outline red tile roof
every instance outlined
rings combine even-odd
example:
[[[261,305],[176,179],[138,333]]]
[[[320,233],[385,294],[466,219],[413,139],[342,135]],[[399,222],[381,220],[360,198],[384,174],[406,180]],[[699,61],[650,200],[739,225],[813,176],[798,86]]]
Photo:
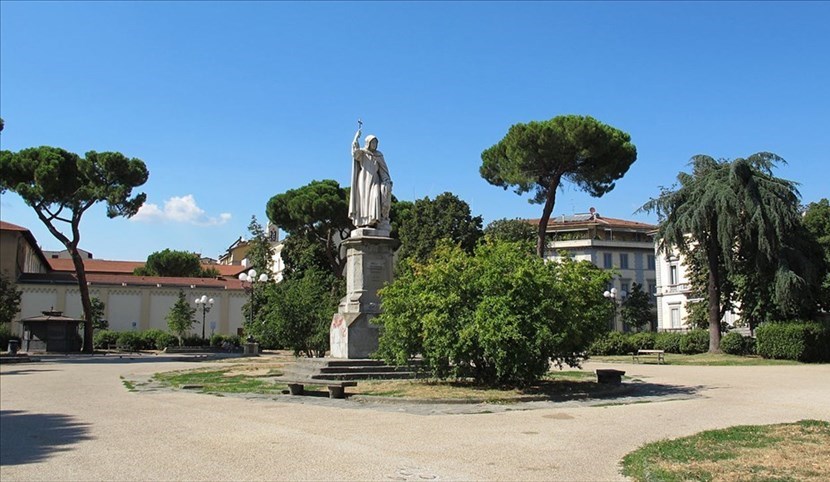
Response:
[[[25,232],[29,232],[29,230],[23,227],[10,223],[4,221],[0,221],[0,230],[18,231]]]
[[[126,261],[95,259],[83,259],[84,265],[87,274],[132,274],[136,268],[145,266],[145,262],[141,261]],[[202,264],[204,269],[214,268],[219,272],[220,276],[235,277],[240,273],[247,270],[249,268],[239,265]],[[49,258],[48,263],[53,271],[66,272],[74,272],[74,265],[72,259],[63,259]]]
[[[242,282],[235,278],[227,278],[223,277],[215,278],[160,277],[148,277],[119,274],[101,274],[91,273],[87,275],[87,282],[94,285],[143,286],[155,286],[177,288],[206,288],[234,290],[243,290]],[[22,274],[20,278],[20,283],[54,283],[58,284],[77,283],[77,278],[74,272],[58,272],[49,274],[33,273]]]

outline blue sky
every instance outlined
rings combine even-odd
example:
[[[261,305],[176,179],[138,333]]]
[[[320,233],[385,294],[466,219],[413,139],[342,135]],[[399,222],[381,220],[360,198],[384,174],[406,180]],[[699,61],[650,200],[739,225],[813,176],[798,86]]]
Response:
[[[116,150],[146,162],[151,177],[143,187],[150,205],[139,219],[107,219],[102,205],[84,215],[81,247],[104,259],[144,260],[149,253],[166,248],[194,251],[215,257],[245,231],[252,214],[264,223],[268,198],[316,179],[335,179],[345,186],[350,176],[349,148],[358,116],[364,120],[364,134],[377,134],[400,199],[413,200],[451,190],[487,221],[505,217],[539,218],[542,206],[529,204],[527,198],[490,185],[479,176],[480,152],[500,140],[512,124],[567,114],[589,115],[631,134],[639,158],[614,190],[597,200],[567,185],[559,192],[554,214],[585,212],[592,206],[605,216],[652,222],[657,218],[633,212],[663,185],[671,185],[693,154],[732,158],[772,150],[789,161],[776,174],[798,182],[805,203],[829,196],[830,108],[830,2],[599,3],[485,2],[356,3],[216,2],[5,2],[0,3],[0,113],[7,125],[0,137],[1,148],[16,151],[30,146],[55,145],[76,152]],[[44,249],[62,249],[18,196],[7,193],[0,198],[0,218],[30,228]]]

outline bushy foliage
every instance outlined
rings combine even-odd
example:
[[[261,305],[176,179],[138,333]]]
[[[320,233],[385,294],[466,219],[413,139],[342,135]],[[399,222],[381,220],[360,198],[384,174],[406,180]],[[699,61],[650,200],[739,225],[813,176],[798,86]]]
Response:
[[[293,351],[295,355],[323,356],[328,349],[329,341],[329,330],[331,319],[344,292],[344,282],[330,273],[312,268],[292,275],[281,282],[270,286],[265,293],[265,306],[261,309],[262,322],[255,322],[253,326],[246,326],[246,330],[266,345],[276,345]]]
[[[629,335],[619,332],[613,331],[607,333],[600,337],[592,343],[588,350],[589,355],[600,356],[628,355],[636,350]]]
[[[99,349],[105,349],[111,346],[116,346],[119,334],[118,332],[107,330],[101,330],[94,333],[93,344],[94,348]]]
[[[444,240],[449,240],[471,253],[483,235],[481,216],[472,216],[470,206],[451,192],[444,192],[433,199],[426,197],[417,200],[409,210],[405,219],[400,222],[399,235],[402,244],[398,254],[400,259],[414,258],[418,262],[424,262],[436,247]]]
[[[218,271],[214,268],[205,269],[202,265],[198,254],[191,252],[165,249],[162,251],[155,252],[149,255],[144,266],[139,267],[134,270],[134,275],[141,276],[182,277],[213,277],[218,275]]]
[[[9,341],[13,339],[19,341],[20,341],[20,337],[12,334],[9,325],[4,323],[5,324],[0,324],[0,351],[6,351],[8,346]]]
[[[536,229],[528,221],[521,219],[510,219],[504,218],[495,220],[490,223],[485,227],[484,232],[485,238],[489,240],[512,242],[518,242],[528,244],[532,247],[536,237]]]
[[[142,346],[143,349],[152,350],[162,350],[169,346],[175,345],[177,341],[176,337],[169,333],[159,329],[152,329],[141,332]]]
[[[183,346],[183,338],[186,332],[188,332],[196,321],[194,317],[196,309],[190,306],[185,296],[184,292],[180,290],[177,299],[166,318],[170,330],[177,335]]]
[[[632,351],[641,350],[639,349],[647,350],[654,349],[657,334],[653,332],[641,332],[630,335],[630,342],[632,346]]]
[[[830,328],[818,322],[796,322],[764,323],[756,329],[756,349],[758,354],[765,358],[796,360],[804,362],[825,362],[830,361]]]
[[[4,325],[14,320],[18,313],[21,300],[22,292],[10,281],[4,276],[0,275],[0,324]]]
[[[118,333],[116,344],[121,349],[132,351],[140,351],[143,347],[143,341],[140,334],[137,332],[128,331],[130,332],[122,332]]]
[[[680,352],[684,354],[698,354],[707,352],[709,345],[709,334],[708,330],[692,330],[683,335],[680,341]]]
[[[628,295],[620,310],[620,315],[622,320],[627,326],[640,329],[650,325],[652,321],[656,316],[649,294],[642,290],[642,285],[635,282],[632,286],[631,290]]]
[[[231,345],[232,348],[237,348],[241,346],[241,342],[238,335],[227,335],[215,334],[210,337],[210,347],[222,347],[225,342]]]
[[[589,345],[606,329],[607,307],[601,293],[610,275],[588,263],[569,260],[547,263],[522,249],[518,243],[482,243],[472,255],[458,246],[440,245],[424,265],[413,261],[394,282],[381,290],[384,313],[374,320],[383,327],[377,354],[388,362],[402,365],[420,353],[432,377],[443,378],[472,376],[477,382],[493,385],[526,385],[537,380],[548,371],[550,361],[576,366]]]
[[[201,336],[196,334],[186,336],[182,337],[181,342],[181,346],[192,347],[199,347],[204,346],[204,341]]]
[[[748,339],[752,338],[745,337],[737,332],[729,332],[722,337],[721,342],[721,349],[725,354],[740,355],[745,355],[749,353],[749,346]]]
[[[677,354],[681,353],[680,345],[684,335],[680,333],[668,332],[659,332],[655,338],[654,349],[663,350],[667,353],[673,353]]]

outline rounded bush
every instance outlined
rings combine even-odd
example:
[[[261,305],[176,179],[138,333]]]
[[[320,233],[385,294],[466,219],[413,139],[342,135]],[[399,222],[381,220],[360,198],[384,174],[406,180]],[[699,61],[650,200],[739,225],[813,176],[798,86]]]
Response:
[[[656,333],[652,332],[639,332],[629,336],[629,342],[632,348],[632,351],[641,350],[648,350],[653,349],[656,341]]]
[[[116,346],[119,334],[119,333],[114,331],[106,330],[99,330],[101,331],[96,331],[93,337],[93,347],[96,349],[105,349],[111,346]]]
[[[681,339],[683,338],[683,334],[670,332],[661,332],[656,334],[654,345],[654,349],[662,350],[668,353],[673,353],[677,354],[681,353],[680,346]]]
[[[637,350],[631,341],[631,336],[618,332],[609,332],[598,339],[590,346],[588,351],[589,355],[598,356],[627,355]]]
[[[757,353],[765,358],[796,360],[804,362],[815,362],[830,361],[830,329],[826,326],[816,322],[778,322],[776,323],[763,323],[756,331],[756,343]]]
[[[198,335],[190,335],[182,338],[182,346],[193,347],[199,347],[205,344],[204,340]]]
[[[744,336],[736,332],[729,332],[722,337],[720,347],[724,353],[734,355],[744,355],[746,346]]]
[[[141,350],[143,345],[143,341],[140,334],[136,332],[122,332],[118,334],[117,340],[117,344],[120,348],[135,351]]]
[[[139,333],[142,341],[142,349],[149,350],[159,349],[163,349],[164,347],[159,347],[157,343],[157,338],[167,333],[159,329],[150,329]]]
[[[708,330],[692,330],[683,335],[680,341],[680,352],[684,354],[698,354],[708,352],[709,344],[709,334]]]

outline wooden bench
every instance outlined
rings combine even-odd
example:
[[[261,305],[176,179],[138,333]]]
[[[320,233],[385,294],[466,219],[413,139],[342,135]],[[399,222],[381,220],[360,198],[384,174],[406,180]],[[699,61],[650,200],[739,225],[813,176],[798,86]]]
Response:
[[[345,387],[352,387],[357,386],[357,382],[353,381],[323,380],[314,379],[292,380],[285,380],[279,379],[276,381],[286,383],[289,389],[289,393],[292,395],[304,395],[304,385],[321,385],[326,386],[329,392],[329,398],[337,399],[341,399],[345,398]]]
[[[644,357],[646,358],[655,357],[658,363],[658,364],[665,363],[665,357],[664,359],[665,351],[663,350],[652,350],[640,349],[636,354],[632,354],[632,358],[634,362],[640,363],[640,358]]]

